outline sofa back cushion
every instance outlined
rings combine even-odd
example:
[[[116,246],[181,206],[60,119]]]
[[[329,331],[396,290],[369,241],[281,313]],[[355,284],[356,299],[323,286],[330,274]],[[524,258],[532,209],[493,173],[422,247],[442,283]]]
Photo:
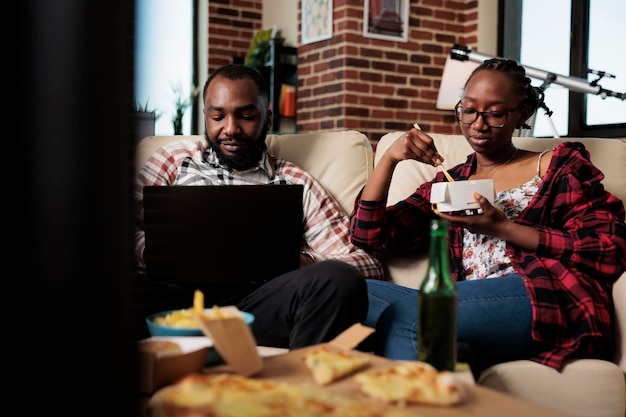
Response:
[[[552,148],[562,141],[577,141],[583,143],[590,153],[592,162],[606,175],[603,183],[608,190],[626,203],[626,171],[625,167],[626,155],[626,138],[541,138],[517,137],[513,141],[519,148],[536,151],[540,151]],[[397,167],[392,181],[388,203],[393,204],[411,194],[419,184],[432,179],[437,172],[437,168],[414,161],[402,161]],[[466,160],[466,156],[473,151],[462,135],[430,134],[433,139],[438,150],[445,159],[444,165],[449,168]],[[375,158],[375,164],[377,164],[385,150],[405,132],[391,132],[382,137],[377,146]]]
[[[374,152],[369,140],[364,134],[351,130],[342,131],[311,133],[286,134],[282,135],[268,134],[266,142],[270,153],[290,161],[312,174],[327,190],[337,201],[346,213],[351,213],[356,195],[368,180],[373,168]],[[204,135],[178,136],[150,136],[142,139],[136,148],[136,155],[135,160],[136,170],[140,169],[150,156],[161,146],[177,140],[204,141]]]
[[[351,130],[346,131],[329,131],[314,133],[304,133],[277,135],[268,135],[267,145],[270,153],[281,157],[294,163],[310,173],[329,191],[346,213],[350,213],[353,208],[356,195],[365,184],[369,178],[373,169],[374,152],[369,139],[364,134]]]

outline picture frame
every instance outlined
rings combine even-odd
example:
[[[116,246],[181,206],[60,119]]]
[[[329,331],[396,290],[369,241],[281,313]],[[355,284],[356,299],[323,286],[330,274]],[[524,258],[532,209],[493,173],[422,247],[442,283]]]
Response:
[[[302,0],[301,10],[302,18],[302,24],[301,41],[302,45],[308,44],[332,38],[333,18],[333,0]]]
[[[410,0],[364,0],[363,28],[363,37],[370,38],[402,42],[408,42],[408,32],[409,8]]]

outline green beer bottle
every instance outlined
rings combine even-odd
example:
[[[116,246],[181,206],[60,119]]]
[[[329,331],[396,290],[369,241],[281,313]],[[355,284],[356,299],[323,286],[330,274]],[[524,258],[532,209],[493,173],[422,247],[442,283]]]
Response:
[[[454,371],[457,351],[457,294],[456,283],[451,277],[449,265],[448,232],[448,223],[443,220],[432,220],[430,226],[430,236],[429,265],[418,295],[417,342],[418,347],[417,360],[429,363],[440,371]]]

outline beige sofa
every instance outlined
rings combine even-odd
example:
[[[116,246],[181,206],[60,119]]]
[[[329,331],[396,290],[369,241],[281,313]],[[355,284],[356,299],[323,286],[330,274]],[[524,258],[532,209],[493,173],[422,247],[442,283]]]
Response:
[[[626,410],[626,272],[614,287],[614,297],[617,313],[618,347],[614,362],[595,360],[577,360],[567,364],[562,373],[530,361],[515,361],[494,366],[485,370],[477,383],[559,411],[571,416],[590,417],[624,417]],[[367,180],[380,156],[402,132],[389,133],[380,140],[375,154],[366,136],[354,131],[269,135],[267,141],[270,152],[292,161],[311,173],[332,193],[344,210],[350,212],[357,193]],[[591,151],[592,160],[606,174],[605,187],[626,202],[626,139],[578,139]],[[406,161],[398,165],[390,190],[390,204],[408,195],[421,182],[431,179],[435,172],[434,168],[411,161]],[[417,289],[427,263],[424,257],[392,257],[384,260],[388,280]],[[433,135],[439,150],[445,157],[448,166],[462,162],[471,150],[462,136]],[[204,140],[203,136],[164,136],[146,138],[138,144],[136,163],[139,168],[157,147],[175,140]],[[516,138],[516,144],[523,149],[541,150],[552,147],[559,139]]]

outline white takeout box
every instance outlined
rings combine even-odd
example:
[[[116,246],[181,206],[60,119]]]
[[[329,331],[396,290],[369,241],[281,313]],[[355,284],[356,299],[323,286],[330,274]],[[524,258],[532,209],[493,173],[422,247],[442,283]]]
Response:
[[[480,207],[473,196],[474,191],[481,194],[493,205],[495,194],[494,184],[492,179],[482,179],[480,180],[472,180],[448,182],[440,182],[432,184],[430,199],[433,209],[443,213],[460,212],[466,212],[466,214],[475,214]]]

